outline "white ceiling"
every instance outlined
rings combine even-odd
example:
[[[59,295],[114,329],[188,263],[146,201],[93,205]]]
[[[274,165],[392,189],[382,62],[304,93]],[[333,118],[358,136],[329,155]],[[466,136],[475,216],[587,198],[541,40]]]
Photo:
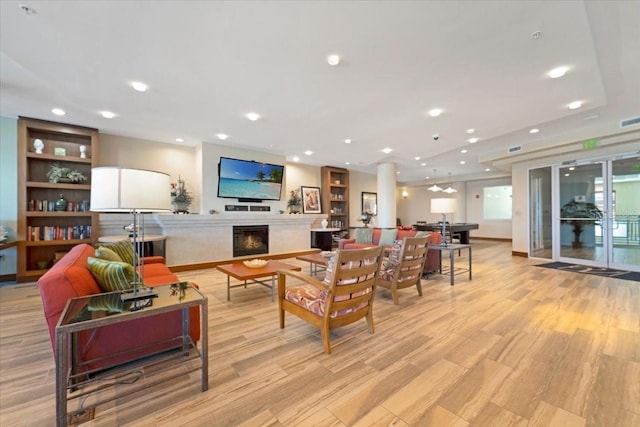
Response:
[[[209,142],[299,157],[302,164],[339,166],[374,173],[379,162],[396,161],[401,182],[419,183],[436,168],[438,177],[476,178],[488,174],[478,160],[517,144],[542,145],[571,136],[588,138],[619,129],[619,120],[640,114],[640,1],[445,1],[404,2],[360,1],[243,2],[103,1],[26,1],[0,1],[0,115],[26,116],[99,128],[104,133],[174,143],[179,136],[188,145]],[[561,79],[546,78],[547,71],[562,64],[571,70]],[[147,93],[133,92],[128,83],[138,80],[151,86]],[[343,59],[337,67],[327,65],[328,54],[339,54]],[[479,143],[468,144],[467,128],[475,128]],[[585,103],[580,110],[569,110],[566,104],[579,99]],[[263,118],[253,123],[243,116],[253,110]],[[432,119],[426,111],[438,107],[445,113]],[[66,117],[53,116],[51,108],[66,109]],[[108,120],[98,114],[105,109],[117,114]],[[215,138],[217,132],[231,135],[225,143]],[[22,11],[21,3],[36,10],[32,15]],[[532,126],[541,129],[535,136],[527,132]],[[388,155],[380,151],[386,146],[394,150]],[[543,33],[537,40],[531,36],[536,30]]]

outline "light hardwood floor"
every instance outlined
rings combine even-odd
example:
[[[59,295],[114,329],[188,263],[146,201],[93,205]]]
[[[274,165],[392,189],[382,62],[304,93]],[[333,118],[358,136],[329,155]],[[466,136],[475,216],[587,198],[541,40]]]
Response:
[[[197,373],[141,395],[97,407],[95,419],[86,426],[388,426],[640,426],[640,283],[534,267],[536,261],[511,256],[509,243],[476,241],[474,245],[473,282],[461,274],[452,288],[446,276],[436,276],[423,282],[423,298],[412,289],[401,290],[399,306],[394,306],[388,291],[379,290],[374,304],[375,334],[370,335],[364,321],[332,331],[332,355],[324,354],[318,330],[288,314],[284,331],[278,328],[277,303],[271,303],[269,289],[257,286],[233,289],[231,302],[226,302],[226,277],[214,269],[180,273],[180,278],[197,282],[209,298],[210,390],[201,394]],[[53,358],[38,291],[33,283],[0,287],[0,426],[51,426],[55,418]]]

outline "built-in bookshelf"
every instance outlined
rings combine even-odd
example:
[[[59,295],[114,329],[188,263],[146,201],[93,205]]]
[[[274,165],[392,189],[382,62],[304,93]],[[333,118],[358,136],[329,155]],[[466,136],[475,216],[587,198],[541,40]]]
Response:
[[[328,214],[329,228],[338,228],[343,231],[349,231],[349,171],[346,169],[327,166],[321,168],[322,197],[323,213]]]
[[[96,129],[20,117],[18,124],[18,208],[19,212],[17,236],[18,244],[18,260],[17,277],[18,281],[36,280],[63,254],[79,243],[92,243],[96,241],[93,231],[97,230],[98,214],[90,211],[89,203],[91,191],[91,168],[97,165],[99,137]],[[86,177],[87,181],[71,182],[66,178],[51,183],[47,175],[52,165],[79,172]]]

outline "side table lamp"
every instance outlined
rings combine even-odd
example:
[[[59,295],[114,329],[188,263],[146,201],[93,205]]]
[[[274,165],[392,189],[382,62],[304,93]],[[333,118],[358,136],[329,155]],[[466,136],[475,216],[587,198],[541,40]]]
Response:
[[[116,167],[98,167],[92,169],[91,174],[92,189],[91,194],[90,210],[98,212],[129,212],[132,216],[132,227],[131,240],[134,254],[133,259],[134,275],[132,285],[132,292],[123,293],[121,297],[122,301],[133,301],[157,296],[157,293],[150,288],[144,286],[143,280],[144,270],[144,248],[139,255],[138,247],[144,246],[144,213],[151,212],[171,212],[171,201],[169,192],[170,184],[170,177],[165,173],[147,170]],[[138,229],[140,232],[142,245],[138,245]],[[140,266],[140,274],[137,273]]]
[[[457,200],[453,198],[437,198],[435,199],[431,199],[431,213],[441,213],[443,218],[443,237],[442,241],[441,246],[445,247],[447,246],[446,233],[446,213],[455,213],[457,209]]]

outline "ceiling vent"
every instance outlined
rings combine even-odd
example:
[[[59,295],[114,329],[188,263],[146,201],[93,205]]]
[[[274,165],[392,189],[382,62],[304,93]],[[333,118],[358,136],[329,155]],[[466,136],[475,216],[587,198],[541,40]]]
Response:
[[[629,119],[621,120],[620,125],[621,128],[638,125],[640,124],[640,116],[636,117],[630,118]]]
[[[518,146],[509,147],[508,149],[508,153],[515,153],[521,151],[522,151],[523,148],[522,145],[518,145]]]

